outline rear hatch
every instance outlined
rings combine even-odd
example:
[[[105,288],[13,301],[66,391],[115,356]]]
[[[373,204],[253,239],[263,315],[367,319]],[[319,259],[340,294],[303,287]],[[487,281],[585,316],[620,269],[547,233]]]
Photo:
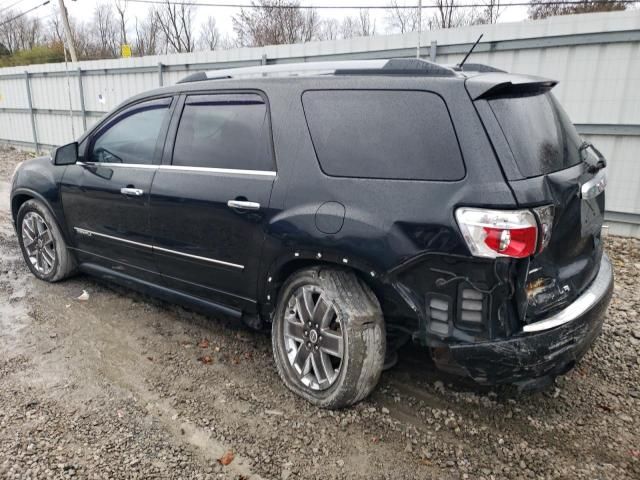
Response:
[[[550,91],[556,82],[532,77],[515,77],[490,74],[467,80],[467,86],[494,146],[506,179],[520,207],[535,208],[539,234],[539,253],[522,261],[518,268],[518,280],[517,299],[520,316],[526,324],[543,318],[573,302],[595,277],[598,271],[602,254],[601,232],[604,210],[604,186],[606,182],[606,163],[598,151],[580,137],[564,110]],[[482,77],[496,77],[499,81],[481,80]]]

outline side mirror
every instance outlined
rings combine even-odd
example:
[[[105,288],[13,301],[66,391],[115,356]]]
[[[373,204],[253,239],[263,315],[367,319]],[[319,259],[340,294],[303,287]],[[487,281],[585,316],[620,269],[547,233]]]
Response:
[[[66,145],[56,148],[53,155],[54,163],[56,165],[71,165],[76,163],[78,159],[78,142],[73,142]]]

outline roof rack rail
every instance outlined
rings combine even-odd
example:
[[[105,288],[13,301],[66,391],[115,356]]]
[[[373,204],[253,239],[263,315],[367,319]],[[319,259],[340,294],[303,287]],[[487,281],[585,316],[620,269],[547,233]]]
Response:
[[[506,71],[492,66],[478,63],[466,63],[462,66],[461,71],[465,71],[469,72],[469,71],[481,73],[497,72],[500,73],[507,73]]]
[[[177,83],[186,83],[206,80],[240,78],[300,76],[319,75],[392,75],[457,76],[454,69],[421,59],[394,58],[393,59],[316,62],[289,63],[215,70],[194,73],[182,79]]]

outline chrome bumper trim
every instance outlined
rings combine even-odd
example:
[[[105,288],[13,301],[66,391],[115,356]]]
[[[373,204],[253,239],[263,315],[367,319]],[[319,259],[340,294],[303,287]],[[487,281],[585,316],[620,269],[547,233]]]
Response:
[[[557,327],[572,321],[581,316],[599,302],[606,293],[613,279],[613,273],[611,263],[606,254],[603,254],[599,272],[590,286],[572,303],[568,307],[545,319],[524,326],[522,331],[526,333],[542,331]]]

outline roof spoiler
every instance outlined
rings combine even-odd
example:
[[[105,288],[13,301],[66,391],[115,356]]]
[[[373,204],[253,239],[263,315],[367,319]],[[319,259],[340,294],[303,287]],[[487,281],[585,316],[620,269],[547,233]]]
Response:
[[[491,73],[469,78],[465,83],[468,92],[473,100],[510,96],[515,95],[544,93],[552,89],[558,82],[553,80],[532,76],[495,73]]]

